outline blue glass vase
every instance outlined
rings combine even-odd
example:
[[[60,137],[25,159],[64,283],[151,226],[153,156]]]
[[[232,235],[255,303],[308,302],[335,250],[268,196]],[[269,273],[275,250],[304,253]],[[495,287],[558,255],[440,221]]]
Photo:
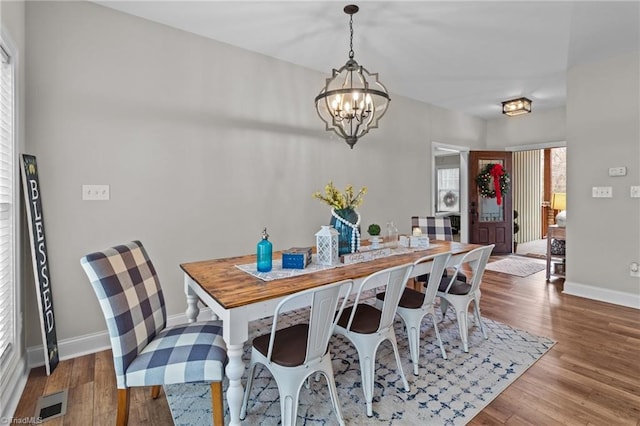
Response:
[[[356,238],[355,251],[352,244],[354,228],[337,219],[332,215],[330,223],[338,232],[339,255],[349,254],[358,251],[359,247],[359,238]],[[353,224],[357,223],[358,219],[358,215],[356,211],[350,207],[346,209],[336,209],[334,210],[336,214],[350,223]]]

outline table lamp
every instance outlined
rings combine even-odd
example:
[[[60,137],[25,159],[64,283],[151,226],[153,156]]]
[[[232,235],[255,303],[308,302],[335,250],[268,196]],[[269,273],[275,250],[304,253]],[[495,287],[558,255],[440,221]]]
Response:
[[[555,210],[559,210],[559,212],[556,216],[555,220],[557,225],[561,227],[566,227],[566,193],[553,193],[552,196],[551,207]]]

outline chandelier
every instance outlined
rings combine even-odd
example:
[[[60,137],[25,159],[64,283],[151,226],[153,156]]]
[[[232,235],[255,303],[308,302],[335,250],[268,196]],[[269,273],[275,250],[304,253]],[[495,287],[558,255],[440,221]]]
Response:
[[[360,8],[356,5],[348,5],[344,7],[344,12],[350,16],[350,43],[349,58],[344,66],[337,70],[333,68],[332,77],[326,79],[325,85],[315,99],[316,109],[319,116],[325,123],[325,130],[334,132],[346,141],[352,150],[356,142],[371,129],[378,127],[378,121],[385,114],[390,98],[384,85],[378,81],[378,74],[369,72],[354,60],[353,39],[353,16]]]

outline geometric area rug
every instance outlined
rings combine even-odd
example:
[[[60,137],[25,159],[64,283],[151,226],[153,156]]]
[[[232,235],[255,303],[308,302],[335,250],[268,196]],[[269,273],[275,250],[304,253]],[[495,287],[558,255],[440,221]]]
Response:
[[[469,421],[550,349],[555,342],[486,318],[483,319],[489,338],[485,340],[473,320],[473,315],[469,315],[469,353],[463,352],[452,310],[439,325],[448,360],[442,359],[429,317],[423,320],[419,376],[414,375],[409,355],[408,342],[401,321],[396,321],[396,334],[403,368],[411,389],[407,393],[397,372],[391,345],[387,341],[381,344],[377,352],[373,406],[373,417],[368,418],[361,388],[359,364],[355,348],[343,336],[334,335],[330,343],[336,384],[344,420],[347,425],[464,425]],[[212,425],[210,386],[206,384],[180,384],[163,386],[175,425]],[[249,400],[247,416],[242,425],[278,425],[280,421],[280,404],[277,386],[267,370],[258,366]],[[337,425],[324,377],[319,382],[311,381],[310,390],[303,386],[300,392],[297,425]],[[250,341],[256,336],[270,331],[271,318],[254,321],[250,326]],[[298,311],[288,314],[288,319],[294,324],[302,319]],[[250,358],[250,345],[246,343],[243,359],[247,365]],[[225,396],[225,425],[229,422]],[[223,384],[225,391],[229,381],[225,379]],[[246,375],[242,379],[243,387],[246,382]]]
[[[521,277],[525,277],[541,271],[545,269],[546,265],[544,262],[521,256],[510,256],[487,264],[486,269],[487,270],[504,273]]]

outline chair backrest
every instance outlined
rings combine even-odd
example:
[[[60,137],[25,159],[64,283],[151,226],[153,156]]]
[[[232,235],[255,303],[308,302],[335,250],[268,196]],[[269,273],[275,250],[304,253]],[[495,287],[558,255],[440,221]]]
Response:
[[[91,283],[101,306],[110,336],[118,387],[125,387],[125,373],[129,365],[146,345],[166,326],[166,314],[164,297],[154,267],[141,243],[137,240],[133,242],[86,255],[81,260],[81,264]]]
[[[426,256],[419,259],[414,262],[414,267],[419,264],[425,262],[431,262],[431,270],[429,273],[429,278],[426,287],[425,298],[424,296],[423,307],[434,303],[435,298],[445,269],[451,258],[451,253],[449,252]]]
[[[381,313],[380,321],[378,325],[377,333],[393,325],[399,301],[414,266],[413,264],[406,264],[382,270],[368,276],[360,285],[354,301],[354,308],[361,300],[363,291],[376,287],[383,287],[385,292]],[[353,308],[346,329],[350,330],[357,309]]]
[[[417,227],[421,229],[422,234],[427,236],[432,239],[451,241],[453,240],[453,233],[450,217],[430,217],[432,216],[425,217],[413,216],[411,219],[411,225],[412,229]]]
[[[474,249],[465,254],[461,260],[456,266],[455,274],[453,274],[447,286],[445,293],[447,293],[455,280],[459,271],[461,273],[466,264],[471,270],[470,272],[466,271],[464,272],[467,277],[467,282],[471,287],[468,294],[474,293],[479,287],[487,264],[495,244],[491,244]]]
[[[288,310],[290,306],[294,307],[310,306],[309,321],[306,352],[304,364],[311,362],[325,355],[328,349],[328,344],[333,332],[335,324],[341,315],[353,287],[353,280],[348,280],[309,289],[288,296],[279,303],[275,309],[267,356],[267,361],[271,361],[274,342],[280,316],[280,313]],[[338,310],[337,306],[342,296],[342,302]]]

